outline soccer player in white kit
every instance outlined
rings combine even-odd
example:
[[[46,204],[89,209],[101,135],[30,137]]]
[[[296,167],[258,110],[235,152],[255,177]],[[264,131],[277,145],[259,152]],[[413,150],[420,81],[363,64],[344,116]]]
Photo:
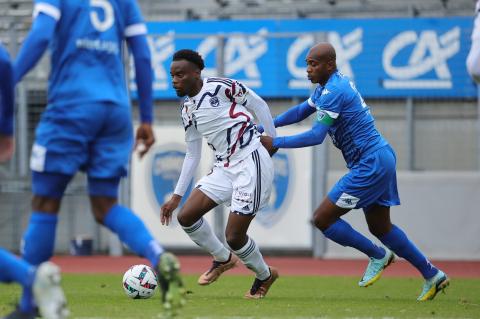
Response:
[[[470,75],[475,82],[480,83],[480,13],[480,0],[478,0],[475,7],[475,14],[474,25],[471,37],[472,42],[471,47],[468,54],[466,62],[467,70]]]
[[[267,135],[275,137],[277,133],[267,103],[254,92],[235,80],[224,78],[201,78],[201,71],[204,67],[204,61],[197,52],[185,49],[177,51],[174,55],[170,70],[174,87],[178,96],[185,97],[182,103],[181,115],[184,127],[187,150],[179,179],[172,198],[161,207],[161,222],[168,225],[171,220],[173,211],[177,208],[200,161],[203,136],[215,154],[215,163],[210,173],[200,179],[178,215],[178,221],[186,233],[194,242],[212,255],[214,260],[210,269],[200,276],[197,284],[204,285],[211,284],[225,271],[234,267],[239,260],[255,273],[255,279],[251,289],[245,294],[245,298],[256,299],[265,297],[271,285],[278,277],[278,270],[267,265],[257,245],[247,234],[248,227],[258,211],[268,204],[274,177],[273,164],[270,155],[260,142],[260,135],[253,121],[252,111],[263,126]],[[203,216],[219,204],[230,206],[230,212],[225,232],[228,248],[218,239]]]

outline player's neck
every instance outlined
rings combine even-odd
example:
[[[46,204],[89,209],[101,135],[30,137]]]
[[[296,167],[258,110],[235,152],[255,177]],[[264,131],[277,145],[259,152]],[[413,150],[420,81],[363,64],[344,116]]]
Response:
[[[201,90],[203,86],[203,80],[201,79],[199,79],[196,83],[194,87],[192,89],[191,93],[188,94],[189,97],[195,97]]]
[[[326,85],[326,84],[332,76],[337,70],[336,68],[335,70],[334,70],[327,76],[326,77],[324,80],[321,80],[317,83],[322,87]]]

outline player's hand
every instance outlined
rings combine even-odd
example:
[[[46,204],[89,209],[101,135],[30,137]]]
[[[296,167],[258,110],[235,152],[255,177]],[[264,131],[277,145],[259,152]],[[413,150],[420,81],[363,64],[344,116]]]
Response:
[[[138,128],[136,132],[136,135],[134,149],[139,151],[138,152],[141,159],[149,150],[154,143],[155,139],[153,131],[151,124],[147,123],[142,123]]]
[[[15,148],[15,143],[14,138],[13,136],[0,134],[0,164],[1,162],[5,162],[7,161],[13,156]]]
[[[182,198],[182,196],[175,194],[173,194],[169,201],[168,201],[161,206],[161,224],[164,225],[168,226],[170,223],[172,219],[172,215],[174,210],[178,207]]]
[[[264,132],[264,129],[262,125],[261,124],[257,124],[256,127],[258,132],[261,134]]]
[[[260,138],[260,140],[262,144],[266,149],[270,155],[271,156],[273,156],[278,150],[278,148],[273,147],[273,138],[269,136],[262,135]]]

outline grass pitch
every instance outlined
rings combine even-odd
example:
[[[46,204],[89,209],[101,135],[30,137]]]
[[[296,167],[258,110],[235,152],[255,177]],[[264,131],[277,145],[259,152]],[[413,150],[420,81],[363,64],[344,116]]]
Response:
[[[187,306],[182,309],[177,318],[219,319],[288,318],[308,319],[319,318],[474,318],[480,318],[480,279],[457,279],[453,278],[446,294],[439,294],[434,301],[420,303],[415,300],[421,289],[423,282],[421,278],[383,278],[369,288],[361,288],[357,286],[358,278],[346,277],[283,276],[273,285],[266,299],[257,301],[243,299],[244,294],[253,282],[253,276],[232,276],[226,275],[210,286],[202,287],[196,284],[197,276],[184,276],[189,293]],[[153,298],[146,300],[131,300],[124,294],[121,284],[121,275],[83,275],[65,274],[63,278],[63,286],[66,292],[71,312],[71,318],[83,319],[138,318],[163,318],[159,291]],[[20,287],[16,285],[2,285],[0,291],[0,317],[12,310],[20,295]]]

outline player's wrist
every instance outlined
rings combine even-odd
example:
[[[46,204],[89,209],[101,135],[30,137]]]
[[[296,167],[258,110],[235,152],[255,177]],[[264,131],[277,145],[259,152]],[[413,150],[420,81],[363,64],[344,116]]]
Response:
[[[141,120],[141,125],[147,125],[151,126],[153,122],[153,118],[151,117],[142,117]]]
[[[277,137],[273,138],[272,146],[277,149],[283,147],[285,141],[285,137],[281,136],[283,137]]]
[[[172,200],[178,203],[180,202],[183,196],[178,194],[173,194],[171,198],[171,200]]]

